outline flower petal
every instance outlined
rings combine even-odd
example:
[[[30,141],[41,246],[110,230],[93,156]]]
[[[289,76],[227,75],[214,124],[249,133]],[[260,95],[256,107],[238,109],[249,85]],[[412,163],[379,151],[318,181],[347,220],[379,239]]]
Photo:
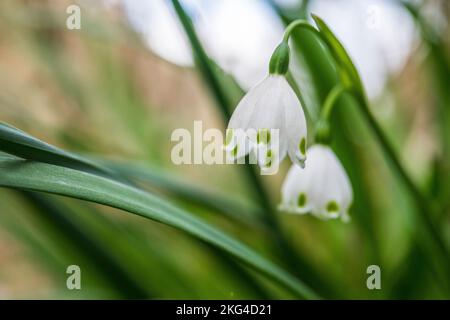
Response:
[[[282,101],[285,112],[285,127],[288,146],[288,154],[293,162],[303,166],[306,155],[307,128],[306,121],[303,109],[299,100],[295,93],[290,86],[288,82],[284,80],[281,85],[283,93]]]
[[[254,113],[260,110],[256,110],[257,106],[261,99],[265,98],[266,92],[273,87],[273,77],[268,76],[248,91],[241,100],[238,104],[233,113],[229,122],[228,128],[247,130],[245,129],[251,128],[252,118],[254,117]]]
[[[306,213],[313,210],[313,202],[311,202],[311,198],[310,189],[314,179],[312,170],[304,170],[294,163],[289,170],[282,187],[282,202],[280,206],[282,210],[294,213]]]

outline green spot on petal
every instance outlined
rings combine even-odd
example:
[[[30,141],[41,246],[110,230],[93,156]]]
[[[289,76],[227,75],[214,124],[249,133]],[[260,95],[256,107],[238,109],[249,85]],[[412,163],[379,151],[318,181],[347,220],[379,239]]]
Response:
[[[269,158],[267,162],[266,162],[264,166],[266,167],[270,167],[272,164],[272,150],[270,149],[269,148],[266,152],[266,158]]]
[[[257,143],[260,143],[267,144],[270,142],[271,138],[270,130],[268,129],[259,129],[257,133]]]
[[[331,201],[327,203],[327,205],[326,210],[331,213],[333,212],[337,212],[339,211],[339,207],[337,203],[335,202],[337,201]]]
[[[306,203],[306,201],[307,199],[305,194],[304,193],[300,193],[298,197],[297,203],[299,207],[304,207]]]
[[[230,144],[232,142],[233,138],[233,129],[227,129],[226,131],[226,135],[225,144],[226,146]]]
[[[231,154],[233,157],[236,157],[238,152],[238,145],[237,145],[232,149]]]
[[[306,153],[306,139],[304,138],[302,138],[299,144],[299,149],[302,155],[305,155]]]

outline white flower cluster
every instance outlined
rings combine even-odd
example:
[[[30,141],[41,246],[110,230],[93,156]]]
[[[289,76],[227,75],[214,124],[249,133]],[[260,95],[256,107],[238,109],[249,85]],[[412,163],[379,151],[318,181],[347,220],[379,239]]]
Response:
[[[322,219],[331,219],[340,217],[344,222],[349,220],[348,211],[353,199],[353,194],[350,182],[343,167],[330,147],[322,144],[315,144],[307,150],[306,144],[307,138],[307,127],[304,112],[300,102],[284,75],[286,67],[280,63],[283,72],[270,72],[271,74],[247,93],[238,104],[228,124],[226,149],[230,157],[238,159],[252,153],[257,155],[259,164],[262,169],[274,164],[274,160],[278,165],[288,153],[293,163],[284,182],[282,189],[282,202],[279,207],[283,211],[300,214],[310,213],[315,216]],[[279,136],[275,145],[269,143],[271,130],[278,130]],[[256,136],[245,134],[248,129],[258,133]],[[273,66],[278,67],[277,60]],[[283,57],[288,61],[288,56]]]

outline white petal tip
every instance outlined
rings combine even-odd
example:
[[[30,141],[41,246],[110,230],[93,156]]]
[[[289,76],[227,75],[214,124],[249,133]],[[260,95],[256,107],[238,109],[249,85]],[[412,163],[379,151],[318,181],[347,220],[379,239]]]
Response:
[[[303,215],[308,213],[309,211],[309,209],[297,207],[293,205],[282,203],[278,205],[277,209],[282,212],[285,213],[290,214],[294,214]]]
[[[306,158],[306,156],[301,156],[297,153],[296,155],[294,152],[294,154],[290,152],[289,155],[290,158],[292,162],[296,164],[303,169],[305,168]]]

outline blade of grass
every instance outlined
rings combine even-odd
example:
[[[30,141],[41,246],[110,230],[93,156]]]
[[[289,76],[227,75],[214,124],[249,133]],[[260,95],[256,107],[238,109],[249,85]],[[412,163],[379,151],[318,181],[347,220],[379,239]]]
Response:
[[[92,162],[90,160],[84,159],[74,154],[55,147],[31,136],[20,130],[4,123],[0,123],[0,142],[1,150],[3,151],[25,159],[33,159],[33,160],[67,167],[105,176],[114,175],[111,171]]]
[[[0,124],[0,147],[5,149],[7,152],[23,158],[34,160],[67,167],[87,172],[99,174],[113,179],[118,177],[130,179],[137,178],[167,187],[176,192],[191,200],[196,200],[204,206],[214,209],[219,209],[236,219],[244,220],[253,227],[258,224],[250,215],[241,214],[242,207],[234,204],[231,200],[208,193],[203,190],[196,189],[179,180],[164,176],[161,172],[157,173],[144,168],[130,165],[126,165],[108,162],[109,166],[104,164],[105,161],[93,161],[65,151],[50,145],[27,134],[18,129],[5,124]],[[256,282],[250,279],[247,283],[251,286],[252,290],[262,297],[266,297],[263,289],[258,286]],[[232,267],[236,275],[247,272],[239,266]],[[215,256],[222,260],[227,259],[219,254]],[[238,272],[237,273],[237,269],[242,269]]]
[[[115,162],[97,159],[88,159],[55,147],[35,138],[20,130],[4,123],[0,123],[0,146],[6,152],[25,159],[29,159],[62,166],[97,174],[119,180],[134,180],[138,179],[163,188],[195,203],[201,204],[203,206],[223,213],[238,221],[257,226],[258,222],[255,218],[258,213],[257,208],[241,205],[230,199],[206,191],[180,180],[157,171],[134,164],[120,164]],[[253,210],[254,214],[246,213]]]
[[[430,232],[437,245],[443,252],[448,253],[444,242],[440,237],[440,233],[431,219],[430,214],[433,210],[428,201],[417,187],[401,164],[393,148],[387,139],[384,133],[372,115],[369,108],[367,98],[359,76],[354,65],[344,47],[324,21],[313,14],[313,17],[319,29],[324,36],[331,51],[336,61],[340,64],[345,77],[350,78],[350,83],[353,87],[356,101],[357,101],[363,114],[378,140],[386,156],[390,161],[395,170],[410,192],[415,201],[422,220]]]
[[[261,256],[245,245],[199,219],[161,199],[125,184],[88,173],[44,163],[24,160],[5,155],[0,157],[0,186],[8,187],[23,190],[51,193],[93,202],[117,208],[179,229],[226,252],[243,263],[265,275],[300,297],[314,299],[318,297],[308,286],[271,262]]]
[[[61,242],[67,241],[70,246],[71,262],[60,268],[58,273],[74,261],[80,262],[85,275],[90,274],[93,279],[103,279],[107,280],[97,285],[84,283],[83,295],[91,294],[95,288],[106,284],[114,290],[121,298],[176,298],[191,297],[195,299],[203,297],[198,290],[206,290],[211,284],[205,283],[192,285],[183,273],[183,267],[174,265],[169,259],[172,254],[168,252],[156,242],[149,241],[146,232],[132,223],[124,225],[122,221],[119,223],[90,204],[73,201],[61,201],[55,197],[50,197],[37,193],[31,193],[35,196],[41,197],[54,208],[58,209],[58,216],[55,220],[49,215],[47,207],[37,204],[39,211],[33,211],[32,222],[37,223],[36,231],[44,233],[46,237],[50,237],[50,241],[57,242],[61,247]],[[267,298],[266,290],[255,280],[251,277],[248,271],[226,254],[210,246],[206,246],[209,252],[207,258],[215,261],[226,273],[217,282],[217,286],[223,281],[227,281],[227,276],[239,280],[239,288],[249,294],[251,298]],[[121,277],[110,271],[119,268],[131,280],[147,291],[147,295],[139,296],[133,292],[121,289]],[[86,239],[95,248],[101,249],[99,256],[89,256],[93,250],[90,245],[86,246]],[[103,269],[102,255],[111,261],[112,266],[107,265]],[[67,224],[57,223],[61,220],[68,221],[73,228],[67,230]],[[75,235],[82,232],[86,237],[78,241]],[[62,248],[68,247],[63,243]],[[66,284],[64,280],[60,284]]]
[[[258,202],[264,210],[263,222],[268,226],[272,233],[277,252],[291,272],[297,276],[305,279],[308,283],[322,294],[331,292],[328,285],[321,278],[314,268],[286,238],[283,233],[273,205],[271,199],[258,175],[255,167],[248,164],[245,167],[245,173],[249,182],[251,183],[254,194]],[[228,121],[231,115],[231,100],[226,90],[222,85],[218,76],[217,65],[209,58],[196,34],[195,30],[189,17],[178,0],[172,0],[172,4],[190,42],[194,56],[196,64],[205,83],[209,88],[222,114],[224,122]]]
[[[189,200],[200,204],[205,207],[225,213],[233,219],[241,222],[245,222],[248,226],[257,227],[259,221],[247,213],[249,208],[245,208],[226,198],[220,197],[186,184],[182,181],[169,177],[159,172],[152,171],[129,164],[125,165],[109,162],[109,166],[104,166],[88,159],[82,158],[76,155],[54,147],[26,134],[18,129],[5,124],[0,124],[0,145],[5,148],[5,151],[20,157],[68,167],[109,176],[112,178],[119,176],[134,179],[138,178],[147,182],[165,187]],[[248,281],[253,288],[254,292],[258,292],[259,296],[264,297],[266,296],[254,281]],[[236,270],[241,267],[235,266],[233,271],[237,275],[241,274]],[[222,256],[215,255],[222,260],[226,259]],[[244,269],[239,272],[245,272]]]
[[[335,36],[331,35],[331,31],[319,18],[315,17],[321,32],[325,32],[324,41],[315,38],[316,42],[321,42],[319,49],[310,44],[312,35],[308,30],[295,30],[292,35],[293,42],[299,50],[298,54],[303,57],[311,74],[316,76],[311,77],[315,83],[317,93],[322,102],[330,90],[337,84],[339,80],[351,85],[358,90],[363,90],[362,82],[357,71],[345,49]],[[370,260],[381,261],[378,243],[375,232],[373,220],[375,216],[374,206],[371,199],[364,191],[371,183],[363,179],[365,170],[358,146],[353,144],[338,131],[333,143],[336,147],[339,155],[344,164],[352,162],[351,166],[345,166],[348,170],[355,192],[356,201],[353,210],[359,214],[355,217],[360,226],[365,230],[364,234],[368,235],[373,250],[373,254]],[[362,103],[342,98],[338,103],[336,119],[340,127],[345,127],[350,118],[348,113]],[[292,18],[287,17],[273,1],[269,1],[285,22],[287,24],[291,22]],[[374,130],[375,120],[370,117],[372,124],[370,128]],[[338,65],[338,71],[334,66],[335,60]],[[369,113],[368,108],[365,113],[366,118]],[[351,161],[359,157],[360,161]],[[357,123],[351,125],[356,128]]]
[[[209,88],[221,112],[224,122],[226,122],[230,119],[231,115],[232,98],[230,96],[224,89],[218,76],[220,72],[218,67],[207,55],[197,35],[190,19],[181,5],[178,0],[173,0],[172,3],[179,19],[191,44],[192,50],[196,64],[205,83]],[[268,216],[271,216],[272,208],[268,194],[261,182],[255,169],[253,166],[247,164],[245,167],[245,171],[250,182],[254,188],[254,193],[261,204]],[[267,217],[267,219],[273,220],[273,217]]]
[[[234,221],[238,221],[248,226],[258,227],[259,222],[258,217],[262,214],[259,209],[252,204],[242,201],[238,201],[232,198],[213,192],[209,191],[177,177],[172,176],[169,172],[165,172],[158,168],[152,168],[147,165],[141,165],[134,163],[125,163],[96,159],[101,163],[112,170],[129,179],[135,181],[141,181],[152,186],[158,187],[171,193],[186,201],[200,205],[205,208],[230,216]]]
[[[448,273],[450,269],[450,262],[448,258],[450,255],[449,250],[438,227],[433,220],[433,216],[434,208],[428,200],[417,187],[400,162],[392,146],[370,111],[367,97],[357,71],[351,59],[343,46],[331,30],[321,18],[312,15],[333,56],[341,69],[342,79],[352,86],[353,90],[353,96],[360,107],[359,109],[378,141],[386,157],[397,175],[406,187],[417,208],[418,217],[420,221],[419,226],[427,230],[428,238],[430,242],[439,254],[443,269]]]

